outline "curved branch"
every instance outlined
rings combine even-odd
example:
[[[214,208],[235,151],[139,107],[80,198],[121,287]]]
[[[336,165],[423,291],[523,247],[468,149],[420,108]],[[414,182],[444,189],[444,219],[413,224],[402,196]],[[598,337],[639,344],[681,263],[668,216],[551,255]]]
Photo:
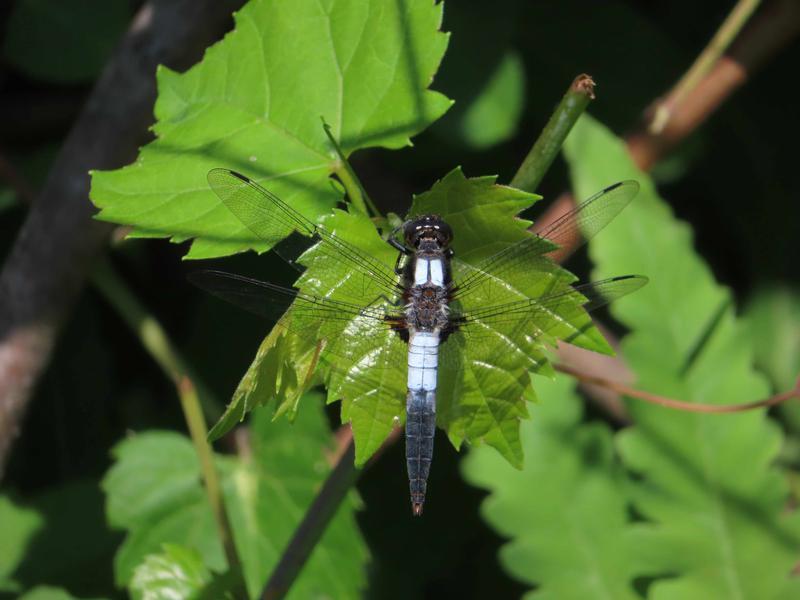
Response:
[[[578,369],[562,364],[555,364],[554,368],[558,371],[567,374],[584,383],[601,386],[622,395],[654,404],[667,408],[688,412],[714,414],[737,413],[774,406],[795,398],[800,398],[800,378],[798,378],[795,388],[769,397],[764,399],[740,404],[726,405],[709,404],[689,402],[655,394],[634,388],[623,383],[588,374]]]
[[[140,145],[147,140],[155,95],[155,69],[161,62],[175,68],[185,68],[200,58],[203,50],[221,34],[229,22],[231,13],[242,1],[236,0],[151,0],[141,8],[94,88],[65,142],[15,241],[0,275],[0,477],[35,385],[47,363],[60,328],[84,284],[92,261],[102,251],[112,226],[91,219],[94,210],[88,199],[90,169],[116,168],[133,161]]]

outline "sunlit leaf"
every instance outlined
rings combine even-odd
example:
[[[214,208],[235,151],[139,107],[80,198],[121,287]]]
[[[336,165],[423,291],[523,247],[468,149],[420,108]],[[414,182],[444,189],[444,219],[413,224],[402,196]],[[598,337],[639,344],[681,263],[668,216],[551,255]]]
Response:
[[[445,112],[452,102],[428,88],[446,48],[448,36],[439,31],[443,6],[428,0],[300,0],[292,2],[254,0],[236,14],[236,29],[207,51],[203,61],[182,75],[160,67],[158,74],[159,95],[156,110],[155,141],[143,148],[136,163],[120,170],[94,173],[91,196],[104,220],[134,226],[139,235],[168,237],[175,241],[196,238],[187,257],[200,258],[226,255],[250,248],[267,249],[221,203],[205,183],[206,172],[215,167],[231,167],[269,185],[270,189],[312,220],[327,212],[342,197],[327,178],[340,164],[321,126],[321,116],[330,124],[346,155],[365,147],[399,148]]]
[[[265,413],[257,413],[252,423],[250,458],[218,457],[217,464],[222,480],[226,506],[249,595],[256,598],[297,525],[316,494],[329,468],[323,455],[331,437],[317,396],[307,397],[294,425],[282,420],[273,423]],[[200,556],[205,569],[223,574],[227,569],[208,501],[201,486],[199,466],[190,440],[182,435],[166,432],[147,432],[123,441],[115,450],[116,462],[105,478],[104,485],[108,495],[107,515],[113,526],[127,530],[128,534],[117,556],[116,574],[119,585],[127,585],[149,555],[160,554],[164,544],[177,544]],[[353,501],[346,501],[332,521],[292,590],[291,598],[313,597],[325,591],[338,598],[356,597],[364,582],[363,568],[366,552],[353,517]]]
[[[496,530],[511,541],[500,550],[500,561],[510,574],[537,589],[525,597],[539,600],[552,599],[611,598],[620,600],[638,598],[633,589],[635,548],[628,519],[624,489],[625,476],[614,455],[611,430],[603,423],[582,424],[582,403],[567,378],[562,376],[554,382],[540,381],[536,388],[542,402],[532,410],[532,419],[523,423],[521,429],[522,446],[528,458],[523,471],[513,469],[494,453],[481,448],[471,451],[464,463],[464,473],[469,481],[491,491],[482,508],[483,516]]]
[[[652,583],[649,593],[650,598],[797,598],[800,584],[789,576],[800,550],[800,522],[797,515],[786,512],[787,484],[772,464],[782,436],[763,410],[731,415],[712,415],[671,411],[641,402],[628,405],[635,425],[622,433],[619,440],[625,465],[637,474],[631,495],[637,510],[648,522],[638,541],[638,557],[644,575],[669,578]],[[623,353],[638,378],[638,385],[647,390],[696,402],[727,404],[759,399],[769,393],[764,378],[753,370],[753,346],[743,325],[735,316],[729,291],[715,281],[706,264],[692,249],[690,228],[675,219],[646,176],[634,167],[622,142],[597,123],[585,117],[571,134],[565,147],[577,193],[582,194],[620,178],[637,178],[642,185],[639,199],[591,243],[590,250],[600,276],[623,271],[641,272],[651,276],[651,283],[639,293],[618,302],[612,313],[633,332],[623,340]]]

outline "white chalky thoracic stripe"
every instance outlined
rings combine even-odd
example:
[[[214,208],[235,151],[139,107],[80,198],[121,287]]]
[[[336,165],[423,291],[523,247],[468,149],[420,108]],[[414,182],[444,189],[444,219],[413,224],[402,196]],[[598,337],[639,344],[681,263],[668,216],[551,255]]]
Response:
[[[438,286],[444,287],[444,275],[442,263],[441,259],[436,259],[430,260],[422,258],[418,258],[415,265],[414,280],[414,285],[423,285],[427,283],[431,283]]]

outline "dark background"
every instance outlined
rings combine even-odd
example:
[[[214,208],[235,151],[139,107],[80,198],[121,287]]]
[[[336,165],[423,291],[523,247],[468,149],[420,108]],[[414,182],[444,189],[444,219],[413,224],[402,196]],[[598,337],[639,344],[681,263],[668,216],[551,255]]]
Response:
[[[458,101],[451,112],[402,151],[367,150],[354,157],[354,166],[380,208],[403,213],[411,194],[424,191],[454,166],[461,165],[468,176],[498,174],[500,182],[508,182],[572,78],[586,71],[599,83],[590,112],[621,135],[637,125],[645,108],[677,81],[723,20],[733,3],[677,0],[531,2],[526,0],[452,1],[446,4],[444,30],[452,32],[451,44],[433,87]],[[111,562],[121,535],[106,530],[98,482],[110,464],[109,450],[127,431],[154,428],[186,429],[173,387],[115,313],[91,287],[86,288],[66,326],[50,366],[32,402],[9,463],[3,490],[40,503],[48,515],[47,527],[29,548],[20,578],[27,582],[64,585],[77,594],[113,594]],[[732,287],[741,304],[765,285],[796,286],[799,271],[795,237],[800,216],[797,140],[799,136],[796,87],[800,50],[796,42],[777,55],[654,171],[664,197],[695,230],[695,245],[720,281]],[[358,483],[365,507],[358,517],[372,553],[370,596],[378,598],[439,597],[447,592],[465,597],[509,597],[525,590],[501,571],[496,552],[503,542],[480,520],[479,505],[484,494],[461,481],[458,455],[440,434],[430,484],[435,491],[422,520],[410,520],[402,446],[396,443]],[[112,262],[219,399],[228,399],[269,326],[200,294],[183,280],[190,267],[180,261],[186,248],[161,241],[131,241],[112,249]],[[49,74],[33,74],[19,63],[19,46],[9,43],[12,25],[57,58],[59,39],[36,40],[34,22],[10,21],[17,2],[4,3],[0,11],[0,32],[4,50],[0,67],[0,153],[37,189],[102,65],[140,2],[116,2],[117,9],[88,17],[75,10],[74,19],[92,18],[103,34],[92,55],[83,57],[86,70],[63,81]],[[463,133],[463,116],[505,54],[514,50],[525,68],[525,104],[511,137],[488,147],[476,148]],[[0,261],[6,254],[25,215],[25,206],[0,180]],[[217,262],[229,271],[267,274],[278,268],[271,258],[248,255]],[[541,185],[542,207],[567,187],[567,172],[559,159]],[[63,551],[83,553],[87,568],[61,574],[53,558]],[[571,266],[585,276],[587,267],[580,258]],[[330,408],[331,422],[338,425],[338,407]]]

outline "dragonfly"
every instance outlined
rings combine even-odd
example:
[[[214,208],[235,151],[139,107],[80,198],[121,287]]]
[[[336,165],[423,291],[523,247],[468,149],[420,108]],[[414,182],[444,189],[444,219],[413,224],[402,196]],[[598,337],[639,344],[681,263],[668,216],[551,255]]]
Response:
[[[406,459],[412,514],[419,517],[423,513],[432,458],[437,415],[437,390],[440,366],[459,370],[465,344],[497,349],[497,357],[517,350],[508,340],[534,343],[554,337],[570,341],[571,322],[646,285],[646,276],[628,275],[572,286],[573,277],[565,271],[553,270],[552,255],[579,231],[585,241],[599,232],[635,197],[640,186],[634,181],[623,181],[603,189],[536,234],[531,234],[474,264],[458,260],[452,245],[457,233],[439,214],[413,215],[384,239],[398,254],[393,264],[351,243],[332,230],[309,219],[251,178],[235,171],[217,167],[208,173],[209,185],[229,211],[253,234],[301,272],[312,264],[316,275],[328,269],[335,281],[314,291],[313,281],[297,287],[287,287],[230,273],[202,270],[189,275],[192,283],[223,299],[274,321],[276,327],[323,344],[322,359],[337,381],[360,385],[366,396],[380,389],[382,379],[370,367],[405,370],[405,431]],[[508,292],[507,281],[516,277],[549,278],[547,288],[529,295],[519,291]],[[299,235],[305,243],[299,253],[294,245],[274,244]],[[369,349],[355,354],[352,348]]]

